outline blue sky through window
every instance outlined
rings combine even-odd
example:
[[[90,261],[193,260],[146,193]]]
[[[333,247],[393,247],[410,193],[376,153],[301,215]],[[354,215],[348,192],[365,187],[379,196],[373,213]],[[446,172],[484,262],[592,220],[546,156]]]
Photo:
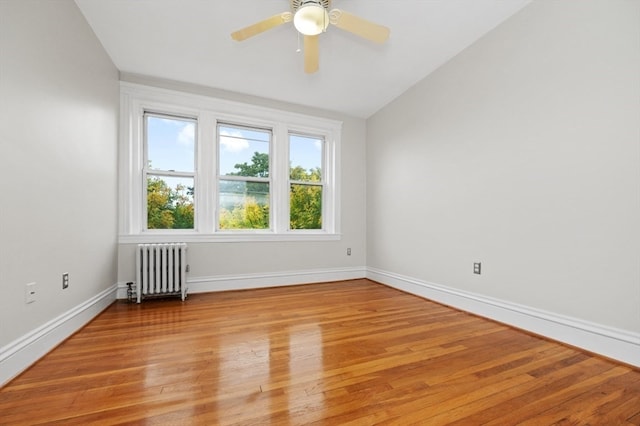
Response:
[[[322,148],[323,140],[315,137],[295,135],[291,135],[289,148],[290,166],[294,167],[301,166],[307,171],[311,169],[319,168],[322,169]]]
[[[185,172],[193,172],[195,168],[195,142],[197,125],[195,120],[147,115],[147,157],[150,162],[150,168],[158,170],[171,170]],[[255,152],[264,153],[269,153],[269,146],[270,132],[263,130],[229,126],[220,126],[220,144],[219,157],[220,175],[236,172],[235,165],[245,163],[250,164]],[[294,167],[300,165],[306,170],[322,166],[322,139],[307,136],[291,135],[290,140],[290,165]]]
[[[237,172],[235,165],[244,163],[251,164],[252,158],[256,152],[269,155],[269,144],[271,137],[271,132],[263,130],[255,130],[237,127],[225,126],[220,126],[219,131],[219,142],[220,146],[219,155],[220,175],[227,175]]]
[[[154,116],[147,116],[147,157],[151,168],[161,170],[170,170],[188,172],[193,172],[195,167],[195,158],[194,154],[195,140],[196,122],[191,120],[186,120]]]

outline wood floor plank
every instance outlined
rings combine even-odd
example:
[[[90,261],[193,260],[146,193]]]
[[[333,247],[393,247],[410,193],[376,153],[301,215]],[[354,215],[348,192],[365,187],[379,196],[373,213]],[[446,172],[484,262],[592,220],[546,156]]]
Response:
[[[640,424],[640,370],[611,361],[363,279],[301,286],[191,295],[185,303],[174,299],[145,301],[142,305],[117,302],[0,391],[0,425],[72,424],[221,425],[368,425],[583,424]]]

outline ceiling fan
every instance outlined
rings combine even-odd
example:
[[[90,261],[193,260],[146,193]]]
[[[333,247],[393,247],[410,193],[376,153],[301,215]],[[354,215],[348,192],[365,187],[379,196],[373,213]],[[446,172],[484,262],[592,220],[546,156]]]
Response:
[[[388,37],[390,32],[389,28],[374,23],[339,9],[330,9],[332,0],[290,0],[290,6],[291,10],[278,14],[232,33],[231,37],[237,41],[241,41],[286,23],[293,21],[295,27],[304,37],[303,47],[304,51],[304,69],[306,73],[315,73],[319,67],[319,34],[325,31],[330,24],[369,40],[382,44]]]

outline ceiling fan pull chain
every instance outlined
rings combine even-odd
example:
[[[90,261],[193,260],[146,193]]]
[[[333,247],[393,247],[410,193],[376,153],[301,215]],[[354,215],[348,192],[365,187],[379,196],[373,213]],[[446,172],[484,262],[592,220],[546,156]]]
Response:
[[[323,15],[323,31],[321,31],[326,33],[326,30],[328,26],[328,23],[326,21],[327,17],[327,13],[325,12]]]

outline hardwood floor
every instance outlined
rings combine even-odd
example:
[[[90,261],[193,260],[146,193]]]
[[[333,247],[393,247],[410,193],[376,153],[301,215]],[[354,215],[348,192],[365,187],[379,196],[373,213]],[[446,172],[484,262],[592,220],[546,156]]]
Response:
[[[526,425],[640,425],[640,371],[365,280],[245,291],[191,295],[184,304],[176,299],[146,301],[140,305],[118,302],[0,391],[0,425],[109,424],[298,425],[305,424],[348,425],[397,424]]]

